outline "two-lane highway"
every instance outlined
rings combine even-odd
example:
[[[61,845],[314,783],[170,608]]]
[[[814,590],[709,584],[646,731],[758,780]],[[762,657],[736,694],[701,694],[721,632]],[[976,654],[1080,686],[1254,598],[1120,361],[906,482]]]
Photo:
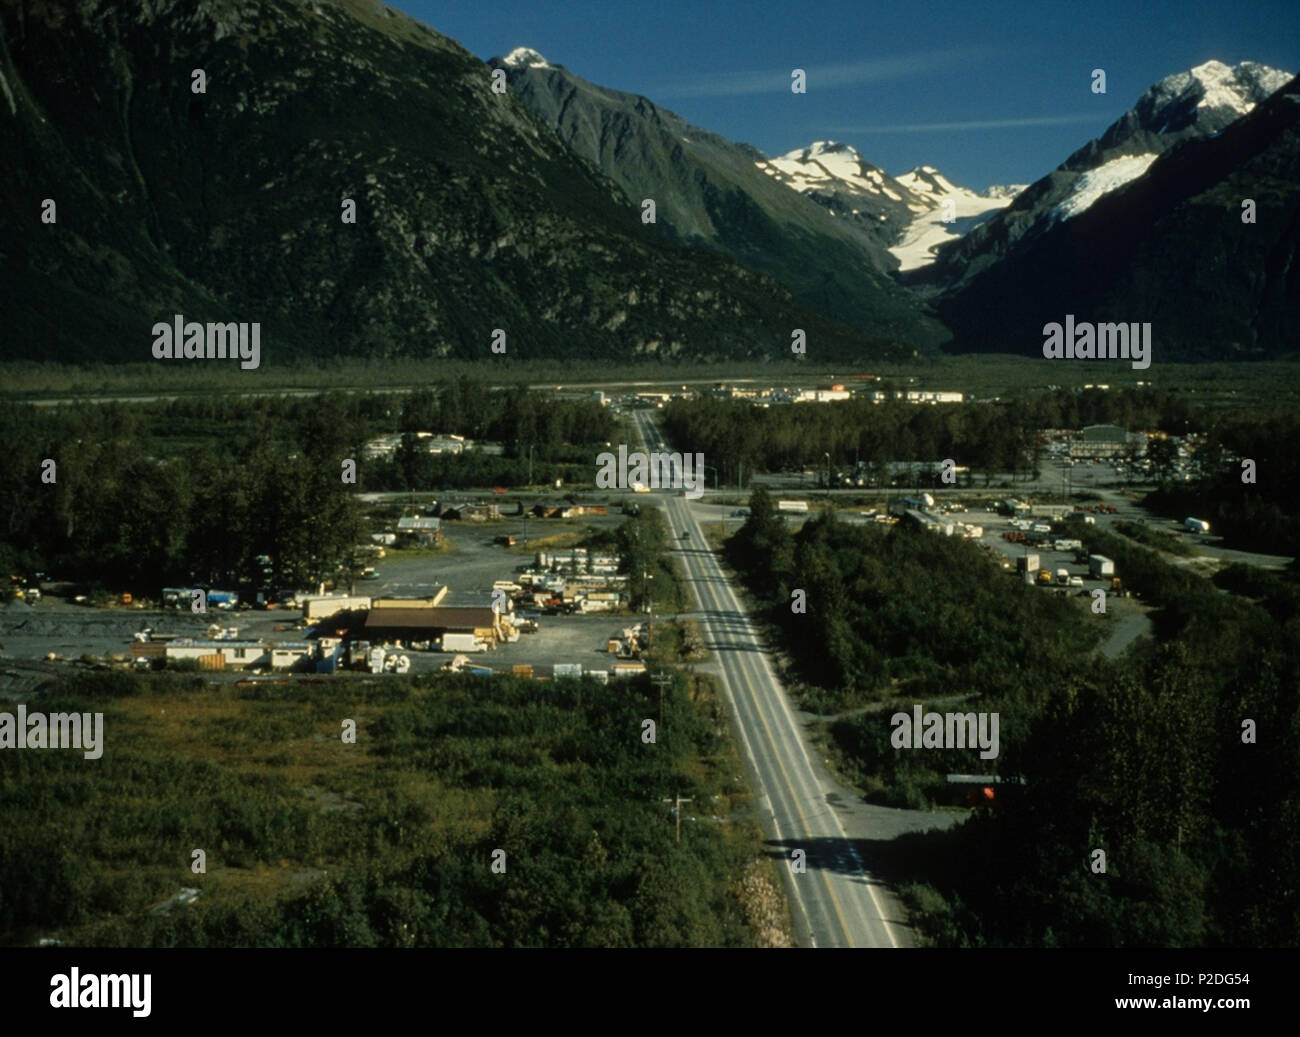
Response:
[[[764,644],[706,543],[686,499],[658,494],[655,501],[664,504],[674,537],[687,531],[690,540],[678,540],[687,581],[696,599],[705,641],[716,663],[723,692],[731,708],[759,799],[761,818],[769,836],[787,858],[786,873],[794,904],[796,926],[803,938],[817,947],[897,947],[903,941],[887,919],[883,891],[867,872],[827,797],[835,791],[822,786],[785,692],[771,668]],[[646,412],[637,412],[637,428],[649,452],[669,449]],[[806,869],[797,874],[793,866],[800,849]]]

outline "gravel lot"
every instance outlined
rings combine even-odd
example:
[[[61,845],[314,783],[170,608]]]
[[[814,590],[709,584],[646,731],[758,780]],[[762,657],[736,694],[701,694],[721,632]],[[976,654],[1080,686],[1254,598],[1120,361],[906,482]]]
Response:
[[[51,652],[72,660],[84,655],[127,654],[134,634],[148,626],[160,632],[202,637],[212,623],[238,628],[239,639],[300,640],[302,633],[293,629],[300,616],[299,610],[212,610],[204,616],[181,610],[161,610],[126,607],[90,608],[47,595],[35,607],[16,600],[0,608],[0,658],[41,661]],[[450,588],[443,605],[490,607],[492,583],[514,577],[533,555],[512,551],[492,541],[498,535],[524,536],[523,520],[485,523],[447,524],[452,550],[436,555],[405,556],[396,551],[375,562],[381,579],[356,583],[355,592],[370,596],[428,596],[441,583]],[[598,614],[585,616],[542,616],[537,633],[522,635],[518,641],[472,657],[476,663],[498,669],[529,663],[547,677],[554,663],[582,663],[585,669],[608,669],[613,660],[605,651],[607,640],[639,618]],[[624,519],[620,513],[572,520],[528,520],[530,540],[563,532],[582,532],[590,527],[613,528]],[[452,657],[449,653],[409,651],[414,673],[436,670]]]

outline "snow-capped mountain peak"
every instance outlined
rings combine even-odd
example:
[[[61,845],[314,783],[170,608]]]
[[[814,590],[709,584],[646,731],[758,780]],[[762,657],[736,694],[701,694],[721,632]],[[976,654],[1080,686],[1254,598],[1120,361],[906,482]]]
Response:
[[[536,50],[526,47],[517,47],[504,57],[503,64],[513,67],[550,68],[549,62]]]
[[[931,262],[938,244],[955,238],[975,223],[1009,204],[1017,191],[1000,196],[983,195],[954,185],[933,166],[920,166],[895,179],[866,160],[850,145],[833,141],[819,141],[758,163],[759,168],[785,185],[824,206],[832,216],[857,225],[888,246],[905,271]]]
[[[903,200],[894,183],[880,170],[867,161],[850,145],[833,141],[816,141],[806,147],[793,150],[760,164],[766,172],[783,180],[794,189],[804,194],[822,189],[832,189],[847,184],[851,189],[875,195],[884,195],[897,203]]]
[[[1217,60],[1210,60],[1188,70],[1168,76],[1154,84],[1139,99],[1133,110],[1142,128],[1158,133],[1181,130],[1191,123],[1202,121],[1202,113],[1216,114],[1229,121],[1248,113],[1260,102],[1279,89],[1292,78],[1292,74],[1254,62],[1244,61],[1234,67]]]
[[[813,142],[805,148],[793,150],[780,157],[795,160],[806,160],[826,154],[848,154],[856,157],[860,157],[852,146],[839,142],[827,140]]]
[[[973,229],[960,243],[944,250],[934,270],[934,283],[949,291],[969,283],[974,274],[1004,260],[1059,225],[1089,211],[1101,198],[1120,192],[1160,167],[1161,160],[1187,141],[1213,139],[1289,83],[1293,74],[1246,60],[1233,67],[1219,60],[1211,60],[1153,83],[1128,110],[1099,136],[1078,149],[1059,166],[1020,193],[1010,215],[1000,215]]]
[[[897,177],[899,183],[921,195],[936,196],[955,194],[963,191],[949,181],[933,166],[923,165]]]

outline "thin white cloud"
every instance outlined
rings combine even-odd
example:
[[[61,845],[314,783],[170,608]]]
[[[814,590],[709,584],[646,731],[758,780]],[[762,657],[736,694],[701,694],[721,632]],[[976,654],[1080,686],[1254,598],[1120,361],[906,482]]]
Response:
[[[864,126],[839,126],[827,128],[827,132],[843,134],[848,133],[915,133],[1002,129],[1036,126],[1070,125],[1096,122],[1105,117],[1095,113],[1086,114],[953,122]]]
[[[910,78],[954,69],[962,65],[987,58],[991,52],[986,48],[962,48],[920,53],[831,65],[813,66],[802,65],[762,72],[724,73],[697,81],[670,86],[654,91],[657,97],[721,97],[765,93],[790,92],[794,67],[803,68],[807,76],[807,88],[810,93],[819,89]]]

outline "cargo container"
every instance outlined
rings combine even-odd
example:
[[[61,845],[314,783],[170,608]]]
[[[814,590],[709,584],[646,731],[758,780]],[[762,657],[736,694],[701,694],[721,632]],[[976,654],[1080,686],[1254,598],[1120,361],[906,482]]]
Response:
[[[642,662],[620,662],[614,664],[611,671],[611,675],[619,678],[630,677],[647,672],[646,665]]]
[[[1097,578],[1109,576],[1114,576],[1115,572],[1113,561],[1105,556],[1097,555],[1089,555],[1089,568],[1090,574],[1093,578]]]
[[[479,652],[487,650],[487,644],[479,640],[473,633],[446,633],[441,636],[440,647],[443,652]]]
[[[553,677],[556,679],[567,678],[577,678],[582,676],[582,664],[553,664]]]
[[[777,500],[777,510],[784,512],[807,512],[809,509],[807,501],[781,500]]]
[[[512,666],[512,676],[519,678],[526,678],[531,679],[533,676],[533,669],[532,665],[526,664]]]

